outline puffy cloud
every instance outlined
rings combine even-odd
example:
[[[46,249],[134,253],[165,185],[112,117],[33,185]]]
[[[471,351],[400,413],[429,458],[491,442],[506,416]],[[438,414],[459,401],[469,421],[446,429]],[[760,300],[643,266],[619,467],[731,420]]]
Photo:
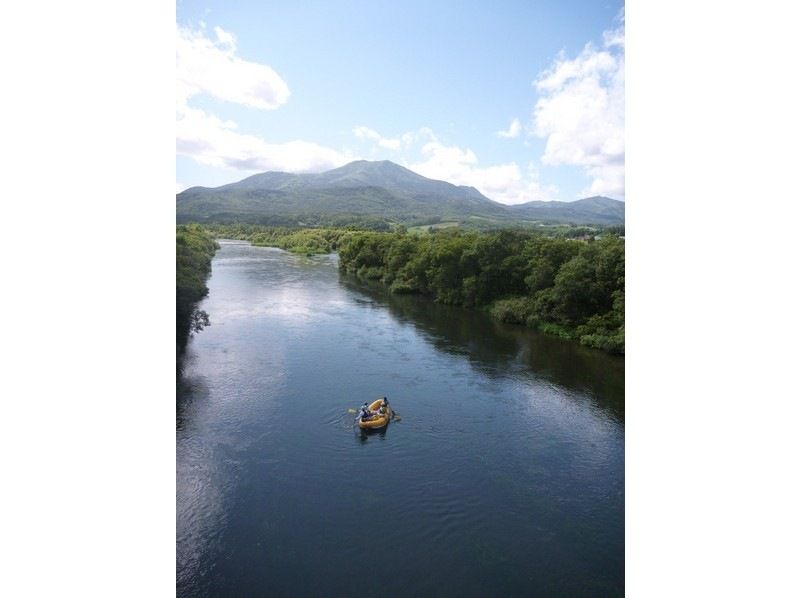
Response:
[[[504,138],[515,138],[519,136],[522,130],[522,126],[520,121],[518,118],[514,118],[510,124],[508,129],[503,131],[498,131],[497,135]]]
[[[538,179],[538,172],[532,164],[524,172],[516,162],[482,167],[478,165],[478,158],[473,151],[455,146],[448,146],[434,138],[421,148],[422,160],[408,165],[411,170],[430,178],[445,180],[453,184],[472,186],[491,199],[506,204],[517,204],[535,200],[552,199],[558,191],[554,186],[542,187]]]
[[[541,95],[534,107],[534,134],[547,140],[542,162],[551,165],[567,164],[581,166],[593,181],[582,193],[608,195],[624,199],[624,23],[618,29],[604,32],[603,49],[597,49],[591,44],[587,44],[582,52],[574,59],[568,59],[561,55],[550,68],[539,76],[534,84]]]
[[[236,122],[223,120],[200,109],[186,107],[179,113],[176,125],[176,148],[178,153],[190,156],[198,162],[212,166],[230,168],[248,171],[259,171],[276,170],[292,172],[317,172],[340,166],[351,160],[353,156],[310,142],[297,140],[283,143],[271,144],[256,136],[238,132]]]
[[[244,60],[236,56],[236,36],[218,27],[214,27],[215,41],[206,37],[204,32],[177,27],[177,68],[178,90],[176,112],[176,151],[206,165],[249,171],[279,170],[294,172],[312,172],[325,170],[342,165],[351,159],[349,155],[312,142],[297,140],[281,143],[269,143],[257,136],[239,132],[236,122],[223,120],[203,110],[189,106],[188,101],[195,95],[206,93],[220,99],[257,109],[272,110],[287,102],[290,94],[287,84],[269,66]]]
[[[263,110],[273,110],[288,101],[290,94],[288,86],[270,66],[243,60],[236,55],[236,41],[234,36],[219,27],[214,28],[216,40],[211,40],[201,31],[194,31],[178,26],[177,31],[177,77],[179,102],[186,102],[191,97],[200,93],[207,93],[219,99]]]
[[[375,142],[376,148],[401,149],[402,153],[396,160],[411,170],[429,178],[446,181],[456,185],[472,186],[491,199],[506,204],[522,203],[537,199],[550,199],[558,192],[554,186],[544,188],[539,185],[537,170],[531,166],[524,170],[515,162],[484,167],[480,166],[477,155],[470,149],[443,143],[431,129],[426,127],[404,133],[395,138],[387,138],[369,127],[361,126],[353,129],[354,135],[360,139]]]

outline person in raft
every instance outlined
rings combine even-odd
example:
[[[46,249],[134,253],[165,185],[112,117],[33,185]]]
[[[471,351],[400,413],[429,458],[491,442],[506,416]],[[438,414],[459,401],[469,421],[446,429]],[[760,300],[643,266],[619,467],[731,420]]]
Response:
[[[358,414],[358,418],[362,421],[366,421],[370,419],[373,415],[373,414],[370,410],[367,402],[364,402],[360,409]]]
[[[382,416],[386,414],[388,407],[388,399],[384,397],[377,411],[371,411],[367,402],[364,402],[361,407],[358,414],[358,418],[362,421],[367,421],[372,418],[376,416]]]

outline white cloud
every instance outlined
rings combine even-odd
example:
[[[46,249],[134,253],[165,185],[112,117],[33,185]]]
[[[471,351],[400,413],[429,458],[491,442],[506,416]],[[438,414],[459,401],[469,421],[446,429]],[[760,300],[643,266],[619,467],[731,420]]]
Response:
[[[453,184],[472,186],[491,199],[506,204],[517,204],[535,200],[553,199],[558,192],[555,186],[541,187],[538,178],[538,171],[531,165],[523,171],[516,162],[512,162],[484,167],[479,166],[476,154],[471,150],[442,144],[437,138],[425,144],[421,150],[423,160],[407,165],[411,170],[430,178],[445,180]]]
[[[503,131],[498,131],[497,135],[504,138],[515,138],[519,136],[522,130],[522,126],[520,121],[518,118],[514,118],[510,124],[508,129]]]
[[[235,50],[235,37],[232,33],[224,31],[222,28],[217,26],[213,28],[218,41],[221,46],[226,46],[232,50]]]
[[[592,181],[582,194],[601,194],[624,199],[624,66],[624,23],[618,29],[604,32],[604,47],[601,51],[589,43],[576,58],[570,60],[561,55],[549,70],[542,73],[534,83],[541,96],[534,106],[534,134],[547,140],[542,162],[551,165],[567,164],[581,166]]]
[[[186,102],[191,97],[200,93],[207,93],[219,99],[263,110],[273,110],[288,101],[290,94],[288,86],[270,66],[244,60],[236,56],[236,43],[234,35],[218,27],[214,28],[216,41],[207,38],[202,31],[194,31],[178,26],[177,31],[177,42],[176,46],[178,95],[179,101]]]
[[[415,131],[406,132],[395,138],[385,137],[373,129],[365,126],[359,126],[352,129],[353,134],[359,139],[363,141],[373,141],[377,147],[385,149],[396,150],[402,149],[407,150],[415,144],[425,141],[437,139],[432,130],[427,127],[422,127]]]
[[[350,155],[312,142],[297,140],[281,143],[269,143],[257,136],[238,131],[237,122],[223,120],[203,110],[189,106],[189,99],[204,92],[217,98],[260,110],[273,110],[288,101],[290,94],[287,84],[269,66],[244,60],[236,56],[236,36],[218,27],[214,27],[215,42],[206,37],[204,32],[177,27],[177,71],[178,89],[176,111],[176,151],[206,165],[248,171],[280,170],[294,172],[316,172],[340,166],[352,159]]]
[[[283,143],[271,144],[256,136],[238,132],[236,122],[223,120],[200,109],[185,107],[178,115],[176,126],[176,148],[178,153],[192,157],[197,161],[210,166],[230,168],[247,171],[259,171],[276,170],[292,172],[317,172],[340,166],[351,160],[353,156],[310,142],[297,140]]]
[[[539,185],[537,171],[532,167],[522,170],[516,162],[480,167],[477,155],[470,149],[443,143],[431,129],[426,127],[404,133],[395,138],[388,138],[368,127],[360,126],[353,129],[354,135],[362,140],[375,142],[376,149],[402,149],[400,156],[392,158],[411,170],[429,178],[446,181],[456,185],[472,186],[491,199],[502,203],[513,204],[539,199],[552,199],[558,190],[552,186],[544,188]]]
[[[381,147],[385,149],[398,150],[404,142],[404,138],[386,138],[382,136],[374,130],[364,126],[358,126],[353,129],[353,133],[361,140],[369,140],[374,141]]]

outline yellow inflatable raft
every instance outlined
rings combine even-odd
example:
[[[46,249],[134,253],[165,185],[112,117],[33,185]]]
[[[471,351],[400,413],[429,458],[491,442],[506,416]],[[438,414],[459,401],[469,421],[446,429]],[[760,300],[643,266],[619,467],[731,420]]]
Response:
[[[362,429],[378,429],[386,426],[391,418],[392,414],[392,410],[390,406],[387,406],[386,414],[382,415],[377,415],[366,421],[358,420],[358,426]],[[369,405],[370,411],[377,411],[380,407],[383,400],[381,397]]]

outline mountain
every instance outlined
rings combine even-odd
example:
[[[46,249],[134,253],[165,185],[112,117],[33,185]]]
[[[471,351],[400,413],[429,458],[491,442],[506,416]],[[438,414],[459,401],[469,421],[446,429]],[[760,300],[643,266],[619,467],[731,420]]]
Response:
[[[509,211],[521,219],[538,219],[587,224],[610,225],[623,224],[625,216],[625,206],[624,202],[601,196],[595,196],[570,202],[555,202],[533,201],[508,207]]]
[[[179,222],[247,222],[268,224],[327,223],[366,218],[409,225],[453,221],[478,226],[538,222],[566,222],[578,224],[620,224],[624,222],[624,202],[598,197],[572,202],[531,202],[517,206],[508,206],[492,201],[474,188],[426,178],[390,161],[373,162],[361,160],[322,173],[304,174],[269,172],[253,175],[238,182],[214,188],[191,187],[176,196],[177,218]]]

